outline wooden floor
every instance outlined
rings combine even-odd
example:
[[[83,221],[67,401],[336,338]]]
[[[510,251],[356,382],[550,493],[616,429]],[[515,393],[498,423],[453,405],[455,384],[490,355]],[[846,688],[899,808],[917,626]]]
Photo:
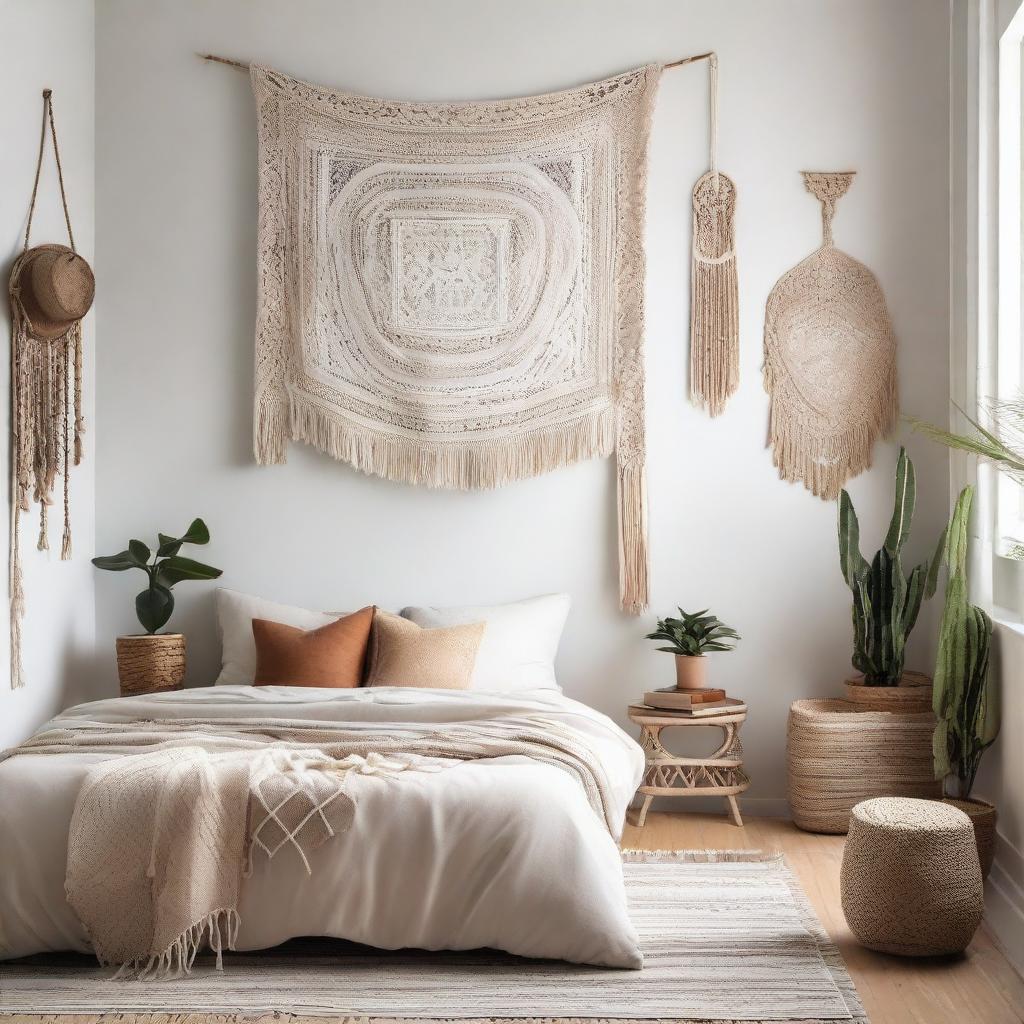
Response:
[[[695,813],[650,813],[643,829],[627,825],[622,842],[624,848],[669,849],[749,849],[782,850],[791,869],[795,871],[826,929],[839,947],[873,1024],[1019,1024],[1024,1021],[1024,983],[984,930],[978,933],[964,958],[924,960],[893,957],[872,952],[858,945],[847,927],[840,905],[839,873],[845,837],[806,834],[785,820],[749,817],[742,829],[733,825],[723,816]]]

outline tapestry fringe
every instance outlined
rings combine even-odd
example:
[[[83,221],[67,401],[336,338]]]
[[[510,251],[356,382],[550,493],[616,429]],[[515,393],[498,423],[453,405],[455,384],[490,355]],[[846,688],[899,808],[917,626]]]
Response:
[[[609,456],[615,449],[617,416],[613,407],[586,414],[575,422],[511,439],[460,446],[456,445],[440,450],[428,448],[414,437],[403,438],[366,429],[299,396],[291,396],[288,428],[283,440],[275,433],[268,433],[267,455],[283,448],[285,440],[303,441],[367,474],[416,485],[453,489],[488,489],[560,468],[584,459]]]
[[[770,442],[773,462],[783,480],[802,483],[816,496],[828,501],[837,499],[846,481],[871,467],[874,441],[879,437],[888,436],[894,428],[898,414],[898,386],[894,369],[879,399],[873,409],[862,408],[863,419],[837,434],[822,434],[819,426],[806,423],[799,418],[801,410],[791,409],[786,401],[777,394],[773,394],[770,416]],[[775,385],[770,359],[765,362],[764,379],[765,389],[771,394]]]
[[[617,466],[617,483],[619,548],[620,608],[629,614],[638,615],[647,609],[649,601],[646,480],[645,466],[641,461]]]

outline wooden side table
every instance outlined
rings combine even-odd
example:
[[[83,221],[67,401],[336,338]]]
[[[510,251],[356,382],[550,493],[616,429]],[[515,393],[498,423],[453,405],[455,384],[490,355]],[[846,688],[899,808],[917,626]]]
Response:
[[[739,730],[746,717],[746,709],[698,717],[634,705],[629,708],[629,718],[641,727],[640,743],[645,752],[646,764],[643,781],[636,793],[642,798],[639,808],[635,810],[633,824],[642,827],[653,799],[658,796],[673,797],[718,796],[726,799],[733,822],[738,826],[743,826],[736,797],[749,787],[749,779],[743,770],[742,751]],[[671,753],[662,745],[660,737],[664,728],[718,727],[723,733],[721,745],[709,756],[698,758],[681,757]]]

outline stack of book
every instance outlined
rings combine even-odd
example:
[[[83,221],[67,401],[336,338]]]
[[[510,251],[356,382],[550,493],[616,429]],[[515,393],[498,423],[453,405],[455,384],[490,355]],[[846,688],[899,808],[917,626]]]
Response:
[[[716,714],[729,713],[745,710],[746,706],[742,700],[728,697],[724,690],[712,688],[690,689],[679,689],[673,686],[645,692],[642,700],[634,706],[641,710],[648,709],[695,717],[711,716]]]

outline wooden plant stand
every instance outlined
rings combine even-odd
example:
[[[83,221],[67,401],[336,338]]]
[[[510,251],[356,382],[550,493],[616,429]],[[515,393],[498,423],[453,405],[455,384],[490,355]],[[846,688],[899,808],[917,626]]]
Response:
[[[636,792],[641,799],[639,808],[634,810],[632,823],[639,827],[644,825],[649,807],[655,797],[680,797],[719,796],[725,798],[734,824],[743,826],[736,797],[749,787],[749,779],[743,770],[742,751],[739,730],[746,717],[746,709],[699,717],[631,705],[628,713],[630,719],[641,727],[640,743],[645,752],[646,766],[642,783]],[[723,735],[721,745],[709,756],[698,758],[681,757],[671,753],[662,745],[660,737],[664,728],[679,728],[710,727],[721,728]]]

